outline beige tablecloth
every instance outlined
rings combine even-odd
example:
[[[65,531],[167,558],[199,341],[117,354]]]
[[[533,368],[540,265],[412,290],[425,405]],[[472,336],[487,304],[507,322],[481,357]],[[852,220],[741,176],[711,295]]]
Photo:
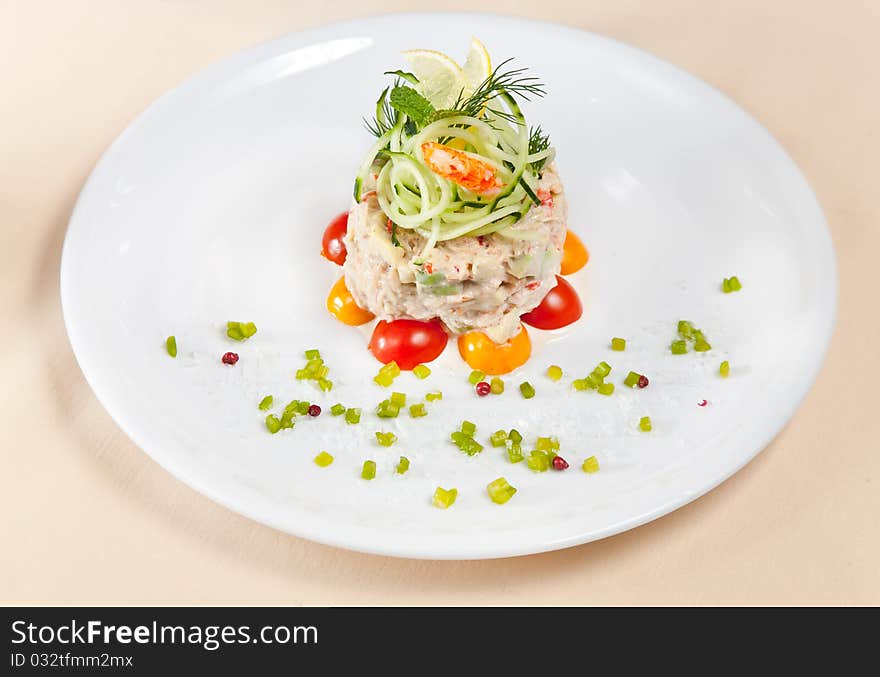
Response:
[[[438,562],[396,560],[347,552],[293,538],[227,511],[173,479],[125,437],[95,399],[74,361],[61,320],[58,274],[61,244],[76,195],[101,152],[138,112],[166,90],[221,57],[283,33],[347,17],[439,6],[394,0],[292,2],[288,0],[161,1],[99,0],[80,2],[9,0],[0,3],[0,392],[0,603],[253,603],[316,604],[365,603],[880,603],[880,376],[877,372],[880,338],[878,255],[880,248],[880,97],[876,82],[880,53],[880,4],[874,0],[819,1],[781,0],[606,0],[530,2],[490,0],[477,6],[450,0],[444,8],[502,11],[564,22],[629,42],[693,72],[735,99],[779,139],[807,175],[830,222],[840,266],[841,294],[836,334],[823,373],[793,420],[765,452],[721,487],[673,514],[625,534],[561,552],[498,561]]]

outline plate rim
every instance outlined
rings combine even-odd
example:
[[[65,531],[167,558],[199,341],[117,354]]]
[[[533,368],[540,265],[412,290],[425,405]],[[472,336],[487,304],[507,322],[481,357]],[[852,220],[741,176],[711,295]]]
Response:
[[[59,275],[62,315],[69,342],[76,361],[93,394],[116,424],[139,449],[177,480],[225,508],[284,533],[334,547],[370,554],[414,559],[445,560],[493,559],[534,554],[567,548],[606,538],[640,526],[666,515],[712,491],[754,459],[785,429],[811,389],[825,363],[836,326],[839,297],[839,276],[836,253],[828,222],[816,195],[803,173],[780,142],[753,116],[734,100],[697,76],[651,53],[609,37],[566,24],[498,13],[446,11],[442,12],[417,11],[387,13],[327,23],[300,30],[291,31],[237,51],[198,70],[164,92],[133,118],[99,157],[79,193],[69,219],[62,248]],[[618,520],[603,527],[549,542],[533,538],[523,545],[484,548],[475,540],[467,548],[457,547],[452,551],[433,551],[396,542],[387,545],[334,537],[309,523],[298,524],[296,531],[273,517],[248,506],[246,501],[232,500],[201,481],[198,475],[187,473],[156,447],[161,447],[145,437],[96,380],[96,370],[71,316],[70,251],[80,213],[99,176],[117,151],[142,124],[169,100],[216,72],[234,67],[237,62],[254,58],[296,38],[357,26],[369,30],[372,24],[380,24],[390,20],[441,17],[448,19],[463,16],[540,27],[546,30],[563,31],[581,38],[606,43],[614,50],[628,52],[652,66],[668,69],[706,94],[711,94],[748,120],[754,131],[777,152],[804,189],[810,211],[814,212],[819,236],[825,240],[828,282],[821,297],[827,307],[819,357],[801,377],[798,394],[782,412],[780,426],[771,426],[753,441],[754,449],[738,457],[736,463],[690,492],[684,492],[637,516]]]

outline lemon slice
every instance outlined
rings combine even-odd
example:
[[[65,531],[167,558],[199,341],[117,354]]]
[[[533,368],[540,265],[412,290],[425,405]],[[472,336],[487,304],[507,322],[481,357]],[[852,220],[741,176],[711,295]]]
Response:
[[[476,38],[472,36],[470,48],[462,69],[463,73],[468,85],[468,93],[472,93],[491,75],[492,71],[490,56],[484,44]]]
[[[463,70],[456,61],[443,53],[431,50],[417,49],[403,52],[404,56],[407,60],[413,73],[419,80],[418,90],[438,110],[450,108],[457,100],[461,92],[468,90],[468,83]]]

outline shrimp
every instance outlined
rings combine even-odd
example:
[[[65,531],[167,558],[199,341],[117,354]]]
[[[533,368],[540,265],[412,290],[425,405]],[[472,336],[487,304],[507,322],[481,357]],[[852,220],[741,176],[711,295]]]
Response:
[[[497,177],[495,168],[467,153],[436,142],[426,142],[421,145],[421,150],[426,164],[432,172],[480,195],[492,197],[501,192],[502,181]]]

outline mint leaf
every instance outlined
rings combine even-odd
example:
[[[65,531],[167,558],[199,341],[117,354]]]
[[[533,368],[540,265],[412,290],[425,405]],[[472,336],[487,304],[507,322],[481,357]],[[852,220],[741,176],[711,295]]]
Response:
[[[408,116],[418,127],[422,127],[430,121],[435,112],[433,105],[413,88],[406,86],[395,86],[391,91],[389,98],[389,102],[392,107],[399,112]]]

